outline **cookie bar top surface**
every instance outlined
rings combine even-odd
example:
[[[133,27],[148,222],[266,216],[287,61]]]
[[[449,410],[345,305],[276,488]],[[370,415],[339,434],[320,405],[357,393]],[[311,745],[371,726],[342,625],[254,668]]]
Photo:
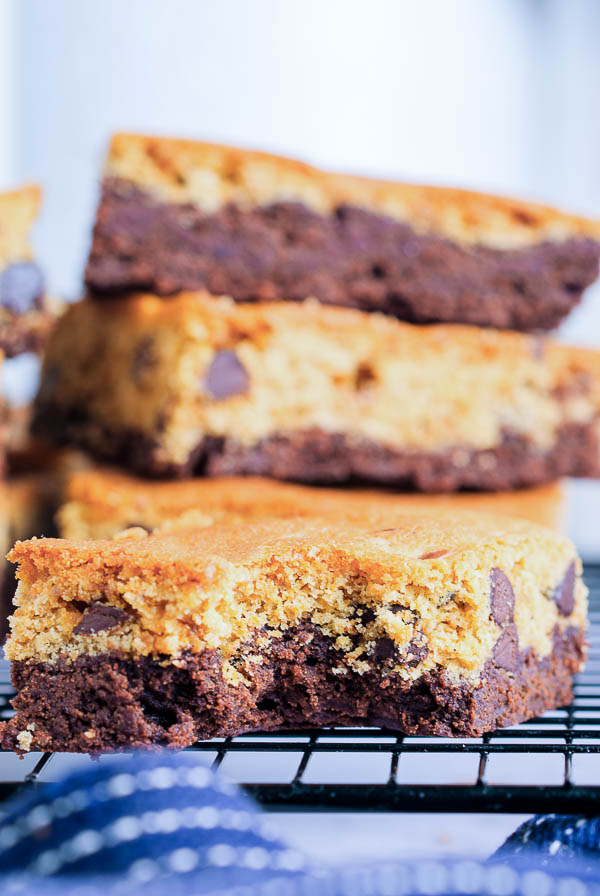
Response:
[[[107,538],[132,525],[152,529],[166,525],[205,525],[270,516],[277,517],[305,516],[340,517],[361,522],[370,512],[387,513],[392,520],[396,512],[416,512],[427,507],[461,511],[467,509],[503,513],[557,528],[562,524],[563,488],[559,483],[519,491],[493,494],[463,493],[455,496],[402,494],[379,490],[314,488],[257,477],[194,478],[176,482],[152,481],[135,477],[114,469],[94,468],[73,473],[66,484],[63,504],[58,515],[61,534],[68,538]]]
[[[563,213],[548,206],[460,189],[415,185],[325,172],[299,161],[264,153],[197,141],[118,133],[112,138],[105,173],[151,189],[160,197],[174,202],[194,202],[210,212],[229,202],[247,205],[262,205],[296,198],[320,213],[330,212],[344,202],[376,209],[392,217],[408,221],[420,231],[438,231],[455,240],[468,243],[481,242],[502,247],[524,246],[544,240],[558,240],[573,236],[587,236],[600,240],[600,222]]]
[[[555,628],[585,627],[585,589],[580,580],[580,564],[571,543],[546,528],[486,513],[434,513],[397,515],[391,528],[386,516],[370,516],[367,525],[311,520],[266,520],[243,526],[224,526],[151,535],[133,530],[111,541],[72,542],[48,539],[17,543],[8,558],[19,564],[20,581],[6,654],[13,660],[32,658],[49,663],[117,650],[129,656],[169,655],[174,659],[209,648],[218,650],[235,680],[236,662],[268,647],[270,640],[306,621],[320,629],[359,671],[370,658],[373,643],[388,638],[405,651],[404,674],[412,678],[442,664],[448,675],[478,678],[500,635],[509,625],[522,650],[532,648],[540,658],[551,652]]]

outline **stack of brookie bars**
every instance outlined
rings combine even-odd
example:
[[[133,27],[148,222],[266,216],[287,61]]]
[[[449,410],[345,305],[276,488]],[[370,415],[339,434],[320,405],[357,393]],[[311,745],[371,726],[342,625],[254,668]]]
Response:
[[[3,726],[3,744],[11,748],[92,751],[155,745],[186,746],[201,738],[280,728],[325,725],[380,725],[414,734],[477,735],[565,703],[585,654],[586,593],[575,548],[558,531],[561,476],[600,476],[600,352],[563,346],[543,336],[566,316],[598,273],[600,224],[527,203],[474,193],[328,174],[292,160],[196,142],[118,135],[111,143],[86,276],[88,296],[64,313],[51,337],[34,415],[37,438],[78,446],[115,466],[74,473],[58,518],[63,538],[22,541],[10,553],[21,578],[6,652],[13,662],[16,716]]]

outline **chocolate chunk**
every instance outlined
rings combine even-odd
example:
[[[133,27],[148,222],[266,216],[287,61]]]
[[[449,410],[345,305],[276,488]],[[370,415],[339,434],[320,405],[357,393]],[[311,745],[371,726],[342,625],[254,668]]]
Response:
[[[371,386],[375,383],[377,378],[372,368],[369,364],[363,363],[358,366],[355,375],[355,388],[358,392]]]
[[[397,603],[393,603],[386,606],[392,614],[397,614],[408,609],[409,608],[405,606]]]
[[[43,278],[40,270],[36,264],[28,261],[11,264],[0,273],[0,305],[5,308],[17,314],[22,314],[32,310],[42,295],[44,288]]]
[[[491,572],[490,581],[490,595],[491,615],[493,619],[498,625],[503,626],[513,621],[514,617],[514,613],[515,595],[511,584],[508,578],[502,570],[498,568],[493,568]]]
[[[374,655],[375,659],[379,664],[390,660],[394,664],[402,664],[408,667],[415,667],[427,656],[428,652],[427,646],[413,639],[409,643],[404,649],[399,648],[391,638],[384,636],[377,639],[375,644]]]
[[[375,611],[370,607],[356,607],[352,614],[352,618],[356,618],[364,625],[368,625],[374,621],[376,616]]]
[[[84,612],[83,617],[75,628],[73,634],[80,635],[86,635],[110,629],[120,624],[129,618],[128,614],[120,608],[102,603],[101,601],[96,600],[89,605]]]
[[[154,341],[151,337],[147,337],[140,342],[133,355],[131,363],[131,376],[135,384],[139,385],[147,372],[156,365],[157,361]]]
[[[515,623],[509,624],[496,643],[492,655],[495,665],[508,671],[516,671],[519,663],[518,633]]]
[[[398,658],[398,650],[392,639],[386,636],[379,638],[376,642],[374,655],[377,662],[382,662],[391,658],[394,657]]]
[[[235,353],[229,350],[221,350],[216,353],[209,367],[204,383],[205,389],[214,399],[221,400],[236,395],[246,393],[249,389],[249,376],[245,368]]]
[[[564,616],[569,616],[573,611],[575,604],[575,584],[576,580],[575,565],[574,560],[569,566],[561,582],[552,592],[552,599],[556,602],[559,613]]]

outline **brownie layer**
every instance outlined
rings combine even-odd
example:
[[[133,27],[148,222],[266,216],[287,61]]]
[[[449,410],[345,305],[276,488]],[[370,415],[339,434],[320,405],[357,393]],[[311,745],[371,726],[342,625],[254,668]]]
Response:
[[[554,445],[544,452],[524,435],[506,431],[497,447],[481,451],[462,446],[436,452],[400,450],[360,437],[314,429],[272,435],[250,447],[226,438],[205,437],[183,464],[163,461],[158,445],[143,433],[132,431],[104,430],[100,439],[98,424],[88,420],[82,410],[65,415],[63,408],[38,401],[33,432],[58,443],[71,441],[105,459],[123,464],[137,473],[157,478],[163,477],[256,475],[297,482],[320,484],[351,482],[376,483],[428,492],[448,492],[464,489],[498,491],[544,484],[565,476],[600,477],[600,439],[596,422],[563,424],[557,429]]]
[[[314,296],[324,303],[389,314],[410,322],[458,322],[528,331],[553,328],[566,316],[598,274],[600,243],[584,237],[549,240],[517,249],[497,249],[482,245],[464,246],[438,235],[418,233],[405,222],[354,205],[338,205],[331,214],[320,214],[300,202],[282,202],[246,209],[231,203],[209,215],[191,203],[162,202],[135,185],[117,177],[105,178],[86,275],[86,284],[97,294],[144,289],[164,296],[184,290],[205,289],[217,295],[227,294],[239,301],[300,301]]]
[[[555,630],[553,652],[540,663],[531,650],[519,651],[511,627],[501,637],[478,685],[452,683],[439,666],[413,682],[406,682],[399,673],[388,673],[385,666],[392,661],[393,645],[383,640],[376,644],[370,670],[361,675],[343,666],[343,655],[313,626],[307,625],[287,632],[275,642],[260,664],[253,663],[247,684],[232,685],[224,680],[218,653],[212,650],[180,658],[175,666],[168,657],[131,659],[115,655],[81,656],[72,663],[49,665],[29,660],[12,663],[17,716],[3,726],[2,748],[95,752],[133,747],[167,746],[182,749],[196,740],[260,730],[298,729],[329,725],[375,725],[413,734],[449,736],[478,736],[499,726],[514,724],[571,701],[572,677],[579,668],[585,653],[585,637],[580,629]]]

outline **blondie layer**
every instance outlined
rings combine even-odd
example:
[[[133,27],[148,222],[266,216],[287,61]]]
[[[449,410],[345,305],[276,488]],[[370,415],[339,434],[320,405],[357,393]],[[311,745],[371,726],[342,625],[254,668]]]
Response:
[[[439,492],[463,488],[504,490],[549,482],[565,475],[596,476],[600,473],[600,352],[566,347],[523,334],[452,325],[415,326],[373,314],[307,303],[240,304],[199,294],[182,294],[167,301],[147,294],[100,302],[89,299],[70,307],[60,320],[49,345],[36,410],[35,431],[48,438],[69,439],[103,457],[119,461],[142,474],[169,476],[249,474],[324,484],[361,480]]]
[[[387,313],[411,322],[456,322],[523,330],[553,328],[579,300],[584,288],[597,277],[600,252],[600,224],[535,204],[462,190],[394,183],[323,172],[295,160],[200,142],[121,134],[114,136],[109,151],[86,277],[89,288],[99,294],[141,289],[164,295],[205,288],[214,294],[228,294],[238,301],[303,300],[311,296],[329,304]]]
[[[426,495],[352,489],[339,490],[298,485],[254,477],[195,478],[178,481],[151,481],[106,468],[91,468],[73,473],[67,480],[64,501],[57,517],[61,536],[68,539],[109,538],[129,527],[141,527],[148,530],[252,521],[267,517],[284,519],[315,517],[364,523],[374,514],[385,516],[391,526],[396,515],[436,509],[451,511],[474,510],[499,513],[530,520],[557,529],[561,529],[564,507],[563,488],[559,483],[511,492],[485,493],[460,493],[452,495]]]
[[[415,734],[474,736],[530,717],[569,701],[573,674],[579,670],[585,654],[586,590],[580,578],[581,565],[569,540],[534,524],[486,514],[439,512],[396,516],[390,528],[386,515],[367,524],[277,520],[149,535],[137,528],[112,541],[33,540],[18,543],[8,557],[19,565],[19,584],[6,654],[12,661],[16,716],[2,726],[2,746],[24,752],[31,750],[99,751],[161,745],[183,748],[196,740],[251,731],[330,725],[377,725]]]

